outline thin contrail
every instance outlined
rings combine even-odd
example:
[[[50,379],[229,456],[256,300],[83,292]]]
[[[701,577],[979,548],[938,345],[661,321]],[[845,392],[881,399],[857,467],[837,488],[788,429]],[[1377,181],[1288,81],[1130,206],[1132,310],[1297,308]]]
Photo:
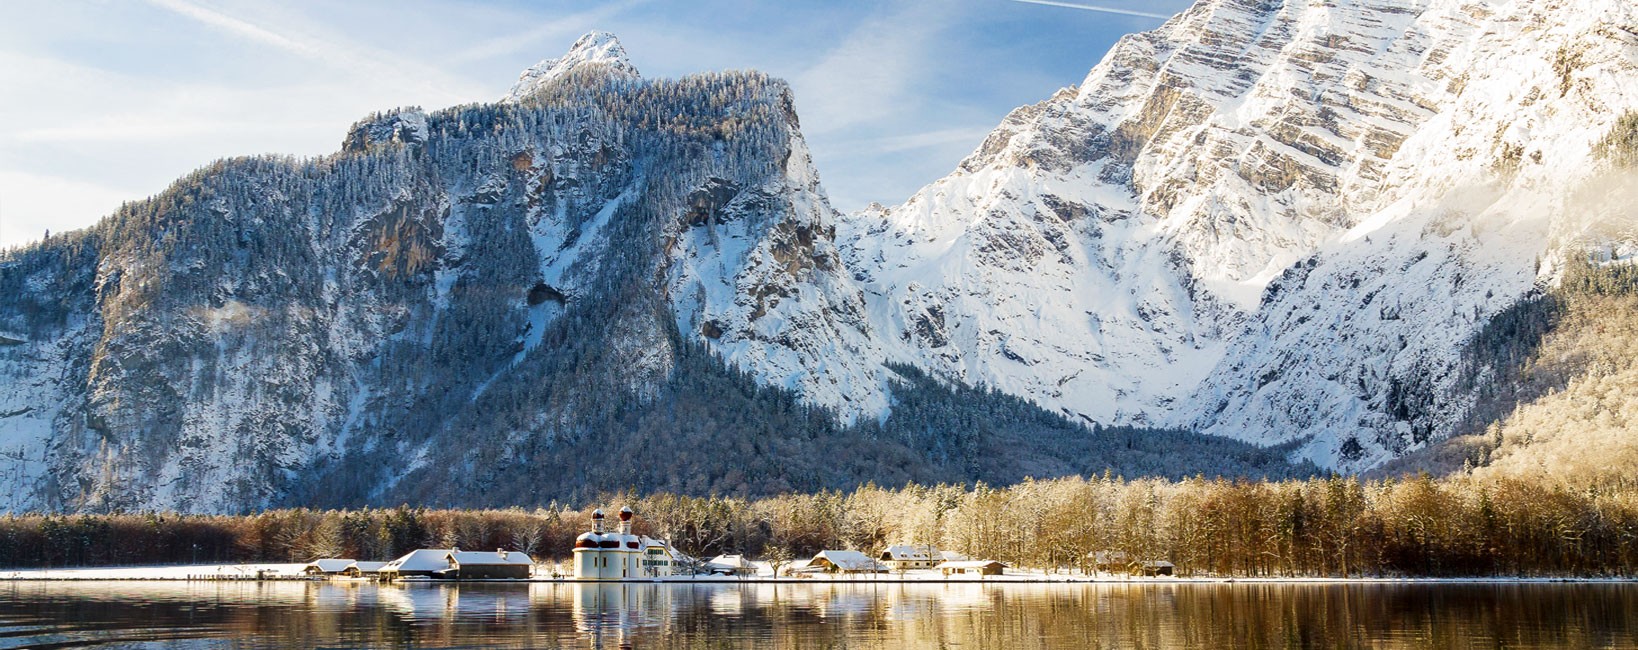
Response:
[[[1107,13],[1164,20],[1169,20],[1171,16],[1167,15],[1123,9],[1050,0],[1012,0],[1016,2],[1070,8]]]

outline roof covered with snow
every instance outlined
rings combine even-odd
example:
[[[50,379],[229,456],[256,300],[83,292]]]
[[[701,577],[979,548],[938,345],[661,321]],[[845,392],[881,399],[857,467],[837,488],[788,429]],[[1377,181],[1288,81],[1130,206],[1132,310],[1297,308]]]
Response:
[[[897,561],[908,561],[927,560],[929,557],[929,547],[925,546],[896,545],[885,548],[882,554],[882,559],[889,559]]]
[[[349,559],[321,558],[313,561],[307,564],[303,569],[317,569],[326,573],[336,573],[340,572],[356,561]]]
[[[444,570],[450,567],[449,557],[454,551],[447,549],[418,549],[390,562],[380,570],[391,572],[427,572]]]
[[[522,552],[499,550],[495,551],[455,551],[447,553],[456,564],[465,566],[488,565],[532,565],[533,561],[530,556]]]
[[[706,562],[707,566],[714,568],[741,569],[754,569],[756,566],[742,555],[736,554],[726,554],[714,557]]]
[[[885,567],[875,560],[858,551],[850,550],[824,550],[819,553],[809,562],[809,566],[820,565],[827,563],[845,571],[873,571],[886,569]]]

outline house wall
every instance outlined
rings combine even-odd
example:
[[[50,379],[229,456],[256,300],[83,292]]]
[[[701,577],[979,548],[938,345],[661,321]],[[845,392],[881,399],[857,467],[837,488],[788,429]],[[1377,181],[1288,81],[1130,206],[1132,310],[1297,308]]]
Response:
[[[456,577],[460,579],[526,579],[531,577],[531,566],[523,564],[507,564],[505,565],[463,565],[458,567]]]
[[[621,572],[617,577],[621,578],[640,577],[645,575],[642,569],[641,554],[635,550],[625,549],[623,548],[619,554]]]
[[[380,574],[383,580],[392,580],[415,576],[428,577],[435,577],[431,571],[396,571],[394,572],[383,572]]]
[[[601,563],[603,553],[597,550],[585,549],[574,549],[574,556],[575,578],[580,579],[599,579],[603,578]]]
[[[670,558],[668,554],[640,555],[639,562],[642,569],[641,575],[646,576],[669,576],[673,574]]]

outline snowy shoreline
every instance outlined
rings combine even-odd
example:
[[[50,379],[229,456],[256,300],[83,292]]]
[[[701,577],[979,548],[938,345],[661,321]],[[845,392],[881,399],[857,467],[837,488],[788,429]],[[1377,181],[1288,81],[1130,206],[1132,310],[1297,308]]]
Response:
[[[911,571],[905,573],[823,577],[723,576],[676,576],[614,580],[586,580],[541,576],[525,579],[467,580],[418,580],[393,583],[402,585],[464,583],[557,584],[990,584],[1226,585],[1247,584],[1334,585],[1405,584],[1524,584],[1577,583],[1638,584],[1638,577],[1542,577],[1506,576],[1444,577],[1150,577],[1115,575],[1051,574],[1029,571],[983,577],[946,577],[935,571]],[[352,584],[377,582],[370,579],[360,579],[302,576],[303,564],[285,563],[277,564],[221,564],[0,570],[0,581],[141,581],[203,582],[222,581],[304,581]]]

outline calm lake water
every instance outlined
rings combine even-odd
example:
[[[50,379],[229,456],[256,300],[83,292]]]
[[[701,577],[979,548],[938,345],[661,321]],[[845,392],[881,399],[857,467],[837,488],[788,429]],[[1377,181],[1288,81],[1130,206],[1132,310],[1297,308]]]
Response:
[[[107,647],[269,648],[320,647],[809,648],[1515,648],[1638,648],[1638,584],[1543,584],[1291,585],[1259,584],[1091,585],[699,584],[695,585],[455,584],[402,586],[335,583],[0,582],[0,648]]]

